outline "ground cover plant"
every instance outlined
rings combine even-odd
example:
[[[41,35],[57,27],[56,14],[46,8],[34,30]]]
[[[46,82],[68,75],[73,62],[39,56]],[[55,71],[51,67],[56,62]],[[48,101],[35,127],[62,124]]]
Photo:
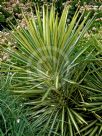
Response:
[[[20,100],[19,101],[19,97],[15,97],[15,96],[10,94],[9,89],[10,80],[11,78],[9,72],[8,75],[4,76],[3,73],[2,73],[0,77],[0,136],[25,136],[32,135],[32,136],[34,135],[31,127],[29,122],[28,121],[26,117],[26,111],[24,111],[23,106]]]
[[[36,14],[37,18],[36,20],[32,14],[31,18],[24,16],[26,23],[26,28],[19,25],[19,27],[11,26],[14,32],[9,32],[16,43],[16,48],[12,48],[9,44],[4,50],[8,52],[11,58],[5,62],[1,61],[1,65],[7,69],[1,69],[1,72],[6,73],[4,74],[10,73],[11,77],[10,87],[10,91],[22,99],[23,97],[25,106],[28,109],[26,114],[33,129],[33,134],[39,136],[43,135],[44,136],[72,136],[83,135],[90,136],[94,135],[101,136],[102,134],[102,81],[102,45],[93,35],[90,40],[85,39],[84,36],[88,29],[92,23],[94,18],[88,20],[89,14],[83,18],[84,10],[79,18],[80,10],[81,9],[77,9],[69,25],[67,22],[67,17],[69,9],[69,5],[65,7],[62,14],[60,19],[55,12],[54,5],[50,10],[47,6],[43,6],[43,12],[41,16],[39,9],[40,8],[36,8]]]
[[[10,96],[7,92],[1,91],[0,94],[1,95],[0,98],[1,96],[0,101],[0,136],[26,136],[31,135],[33,136],[34,134],[28,121],[26,117],[22,111],[21,105],[19,108],[18,106],[20,105],[17,105],[15,101],[17,101],[17,99],[13,99],[13,98],[10,93]],[[7,94],[4,94],[5,93]]]

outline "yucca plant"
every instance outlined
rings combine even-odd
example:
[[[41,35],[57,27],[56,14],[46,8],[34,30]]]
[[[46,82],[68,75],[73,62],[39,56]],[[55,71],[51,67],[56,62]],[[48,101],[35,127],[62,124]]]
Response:
[[[70,136],[81,135],[90,129],[91,119],[87,118],[94,113],[89,112],[90,108],[86,106],[88,104],[90,95],[95,93],[96,94],[101,92],[92,85],[92,83],[89,86],[87,78],[91,77],[90,70],[94,66],[93,60],[97,59],[97,51],[95,51],[95,47],[92,47],[91,44],[86,41],[83,45],[79,42],[83,37],[85,33],[93,21],[93,18],[88,21],[88,15],[80,22],[84,14],[84,10],[80,18],[79,15],[80,11],[78,8],[70,23],[71,24],[67,24],[67,18],[69,7],[65,7],[60,19],[55,13],[55,9],[53,6],[49,11],[48,6],[43,6],[43,13],[41,16],[39,9],[36,9],[36,14],[37,18],[36,20],[32,14],[31,18],[24,16],[26,22],[27,28],[18,27],[20,28],[13,27],[13,32],[11,32],[11,36],[12,36],[17,45],[16,49],[9,47],[6,50],[10,53],[11,57],[6,63],[2,62],[2,65],[8,66],[10,70],[1,70],[1,72],[10,72],[12,77],[11,84],[11,91],[16,94],[22,96],[24,99],[25,106],[30,107],[27,114],[34,130],[34,134],[38,136],[58,136]],[[95,80],[93,75],[92,77],[94,81]]]
[[[101,136],[102,134],[102,105],[101,107],[102,103],[102,55],[101,57],[102,53],[102,44],[100,39],[102,38],[98,36],[101,34],[99,33],[98,33],[94,35],[93,34],[89,41],[91,44],[95,46],[95,50],[93,50],[94,57],[94,61],[88,66],[89,70],[88,75],[87,75],[85,80],[88,87],[94,88],[93,89],[93,91],[91,91],[89,97],[88,95],[88,99],[87,102],[83,102],[83,104],[82,104],[85,109],[86,107],[88,120],[90,122],[88,126],[81,128],[83,129],[79,132],[84,132],[83,135],[92,135]],[[98,53],[95,53],[96,52]]]

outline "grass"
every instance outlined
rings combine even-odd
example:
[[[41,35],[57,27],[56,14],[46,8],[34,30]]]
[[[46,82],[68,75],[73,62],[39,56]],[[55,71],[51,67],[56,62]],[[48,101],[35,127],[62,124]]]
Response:
[[[10,76],[8,72],[8,75],[4,78],[3,74],[1,75],[0,80],[0,89],[1,87],[0,92],[0,136],[26,136],[31,135],[33,136],[33,132],[31,128],[30,124],[27,119],[26,116],[26,110],[24,110],[24,106],[23,105],[19,99],[18,95],[17,97],[16,97],[10,93],[9,88],[10,80]]]

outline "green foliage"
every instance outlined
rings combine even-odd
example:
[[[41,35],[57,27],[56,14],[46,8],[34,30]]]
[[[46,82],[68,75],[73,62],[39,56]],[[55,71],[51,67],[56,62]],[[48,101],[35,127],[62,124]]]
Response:
[[[1,26],[0,30],[4,29],[2,27],[3,26],[10,29],[8,23],[9,25],[9,21],[13,23],[15,26],[16,24],[15,18],[18,19],[19,22],[23,22],[22,19],[21,10],[22,10],[26,13],[24,14],[29,14],[32,7],[34,13],[35,13],[35,9],[34,6],[36,5],[40,7],[41,9],[43,4],[44,6],[45,2],[50,8],[52,4],[55,5],[56,9],[57,10],[55,10],[59,17],[60,17],[64,7],[67,5],[70,5],[71,7],[69,13],[69,18],[68,16],[69,22],[72,18],[72,17],[74,14],[78,6],[86,6],[84,7],[88,13],[90,9],[90,6],[93,6],[98,7],[97,10],[93,11],[94,7],[90,10],[92,10],[92,17],[94,13],[98,13],[97,17],[98,19],[100,15],[101,17],[101,11],[99,11],[99,7],[97,6],[101,6],[101,2],[100,0],[98,1],[90,0],[92,1],[88,0],[80,0],[82,1],[76,0],[72,1],[72,0],[43,0],[44,1],[38,0],[30,0],[32,1],[27,0],[23,0],[15,1],[17,0],[11,1],[13,0],[9,1],[8,0],[4,1],[1,1],[0,10],[0,24]],[[98,29],[101,25],[101,21],[97,21],[96,23],[95,21],[95,25]]]
[[[24,15],[26,22],[26,28],[19,27],[19,28],[12,26],[13,30],[10,34],[17,43],[17,49],[12,49],[14,48],[8,46],[8,49],[6,49],[12,58],[5,63],[3,61],[1,64],[10,68],[6,70],[2,68],[1,72],[10,72],[12,76],[10,84],[10,91],[19,96],[25,99],[25,105],[30,109],[26,112],[28,116],[31,121],[31,126],[33,127],[34,135],[42,136],[55,136],[59,135],[59,136],[92,135],[96,135],[101,136],[102,132],[102,117],[101,119],[102,111],[102,96],[102,72],[101,74],[102,66],[102,60],[101,56],[102,50],[102,44],[98,43],[97,39],[93,36],[89,41],[83,38],[88,29],[93,22],[93,18],[88,21],[88,15],[80,22],[84,14],[84,10],[79,18],[79,15],[80,12],[78,8],[69,24],[67,24],[67,18],[69,7],[65,7],[62,14],[60,19],[55,13],[55,8],[53,7],[48,11],[48,6],[44,6],[42,15],[40,15],[39,9],[36,9],[36,13],[37,19],[35,19],[33,15],[29,18]]]
[[[26,118],[26,110],[24,114],[23,106],[24,107],[18,97],[16,97],[10,94],[9,89],[10,81],[11,79],[10,74],[9,72],[6,76],[4,73],[1,73],[0,80],[0,136],[26,136],[31,135],[33,136],[33,133],[30,125],[27,119]],[[6,68],[2,67],[1,70]]]

